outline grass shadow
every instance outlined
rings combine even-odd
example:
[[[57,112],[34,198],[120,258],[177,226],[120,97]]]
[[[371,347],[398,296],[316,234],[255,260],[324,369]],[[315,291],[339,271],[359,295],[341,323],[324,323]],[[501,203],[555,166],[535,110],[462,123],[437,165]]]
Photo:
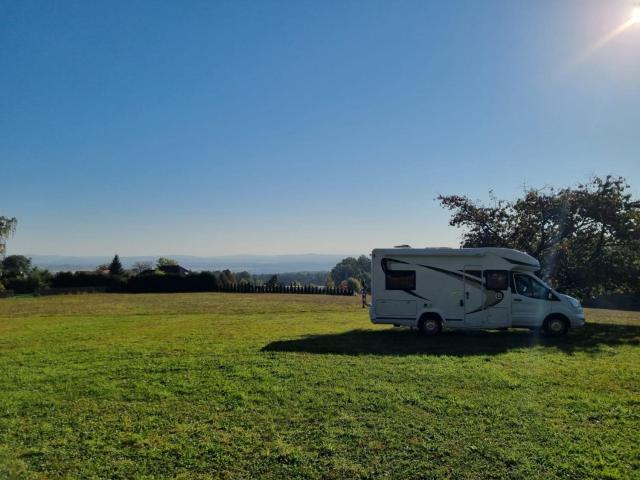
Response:
[[[354,330],[333,334],[311,335],[297,339],[274,341],[263,347],[262,352],[300,352],[317,354],[368,355],[443,355],[460,356],[500,354],[512,350],[541,346],[556,349],[568,354],[578,352],[597,353],[603,346],[640,345],[640,326],[598,323],[587,325],[584,329],[573,331],[563,338],[548,338],[535,331],[523,330],[495,331],[457,331],[445,332],[435,337],[423,337],[408,329],[366,330]]]

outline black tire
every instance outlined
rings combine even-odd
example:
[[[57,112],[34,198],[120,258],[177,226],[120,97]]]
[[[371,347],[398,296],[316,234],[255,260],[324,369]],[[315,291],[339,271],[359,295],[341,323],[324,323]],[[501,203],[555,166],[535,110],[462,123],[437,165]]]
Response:
[[[568,332],[569,328],[569,323],[565,317],[559,316],[551,316],[546,319],[543,325],[543,329],[542,330],[544,335],[550,337],[559,337],[563,336]]]
[[[419,322],[418,327],[420,334],[426,336],[434,336],[440,333],[442,326],[440,319],[436,316],[432,315],[428,315],[422,317]]]

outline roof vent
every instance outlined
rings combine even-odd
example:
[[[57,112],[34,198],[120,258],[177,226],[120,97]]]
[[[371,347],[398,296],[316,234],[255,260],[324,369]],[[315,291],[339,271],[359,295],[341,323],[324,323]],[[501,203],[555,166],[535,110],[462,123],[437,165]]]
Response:
[[[411,248],[410,245],[406,244],[401,244],[403,245],[398,245],[393,248]]]

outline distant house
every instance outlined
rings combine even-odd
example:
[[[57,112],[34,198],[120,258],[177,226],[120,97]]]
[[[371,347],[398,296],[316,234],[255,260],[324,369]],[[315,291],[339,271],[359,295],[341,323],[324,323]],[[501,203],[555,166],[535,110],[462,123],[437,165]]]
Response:
[[[179,265],[163,265],[157,268],[165,274],[183,276],[190,275],[191,271]]]
[[[95,271],[97,273],[104,274],[102,275],[107,275],[110,273],[109,266],[107,265],[99,265]],[[82,271],[84,270],[76,270],[76,272]],[[88,271],[86,272],[91,273],[93,273],[94,272]]]

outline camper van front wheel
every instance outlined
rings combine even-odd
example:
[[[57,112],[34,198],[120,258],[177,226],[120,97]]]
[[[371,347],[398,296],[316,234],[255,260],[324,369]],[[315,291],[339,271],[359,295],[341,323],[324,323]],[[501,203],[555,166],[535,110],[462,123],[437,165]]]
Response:
[[[423,335],[431,336],[436,335],[440,332],[441,328],[441,323],[439,318],[435,316],[431,315],[426,315],[421,318],[418,325],[420,333]]]
[[[543,327],[543,332],[546,336],[557,337],[561,336],[567,333],[569,327],[569,323],[564,317],[560,316],[551,316],[545,320]]]

